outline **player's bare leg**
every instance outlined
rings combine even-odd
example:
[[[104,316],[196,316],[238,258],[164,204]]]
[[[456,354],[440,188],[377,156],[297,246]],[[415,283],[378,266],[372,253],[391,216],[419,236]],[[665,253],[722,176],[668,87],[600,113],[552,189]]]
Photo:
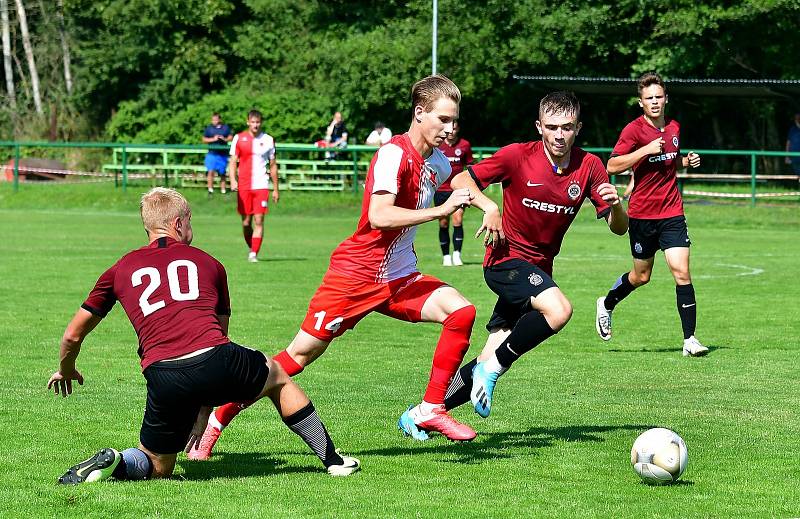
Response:
[[[682,352],[684,356],[705,356],[709,350],[699,342],[694,335],[696,327],[696,299],[690,273],[690,249],[686,247],[671,247],[664,251],[666,261],[676,283],[676,303],[682,326],[684,341]]]
[[[448,414],[444,402],[447,390],[469,346],[469,340],[476,313],[475,307],[456,290],[448,286],[442,286],[433,291],[424,304],[421,311],[421,319],[426,322],[438,322],[444,326],[435,350],[429,382],[422,402],[416,406],[411,406],[401,417],[397,425],[403,433],[419,440],[427,440],[427,432],[436,431],[455,441],[469,441],[475,438],[475,431],[467,425],[459,423]]]

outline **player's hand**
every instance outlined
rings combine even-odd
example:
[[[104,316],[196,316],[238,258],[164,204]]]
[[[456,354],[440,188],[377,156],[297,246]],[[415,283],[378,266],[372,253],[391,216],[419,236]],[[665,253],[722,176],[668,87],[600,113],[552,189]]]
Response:
[[[498,208],[494,208],[485,212],[481,225],[475,234],[475,238],[480,237],[485,231],[484,245],[488,247],[495,247],[505,242],[505,236],[502,229],[502,217]]]
[[[645,148],[648,155],[657,155],[662,153],[665,142],[664,137],[658,137],[658,138],[650,142]]]
[[[48,389],[54,389],[54,393],[57,395],[61,394],[64,398],[68,396],[72,393],[72,381],[75,380],[81,385],[83,385],[84,379],[81,373],[75,369],[69,372],[56,371],[50,378],[47,385]]]
[[[274,189],[271,196],[274,203],[278,203],[280,197],[279,195],[279,191],[275,189]]]
[[[238,191],[238,181],[232,178],[230,180],[230,185],[231,191]]]
[[[200,410],[192,429],[186,446],[184,451],[188,454],[192,447],[200,448],[200,442],[207,426],[208,420],[213,408],[209,406],[200,408]]]
[[[444,209],[447,211],[445,217],[453,213],[457,210],[471,205],[474,196],[468,188],[458,188],[460,189],[455,189],[447,200],[443,205]]]
[[[701,162],[700,155],[692,151],[690,151],[687,156],[688,163],[690,167],[695,168],[699,167]]]
[[[617,189],[613,184],[608,183],[604,183],[597,187],[597,192],[605,202],[612,206],[619,204],[621,200],[618,194]]]

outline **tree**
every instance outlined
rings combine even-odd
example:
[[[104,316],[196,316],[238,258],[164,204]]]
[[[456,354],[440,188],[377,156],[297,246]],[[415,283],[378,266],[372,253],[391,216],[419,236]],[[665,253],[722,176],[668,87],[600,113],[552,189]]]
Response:
[[[15,0],[22,39],[31,79],[31,85],[34,102],[37,114],[43,115],[43,111],[39,87],[39,77],[35,61],[28,28],[26,12],[22,0]]]
[[[10,32],[7,0],[0,0],[0,24],[2,24],[2,41],[4,68],[6,83],[6,89],[10,107],[12,111],[16,111],[16,97],[13,76]]]

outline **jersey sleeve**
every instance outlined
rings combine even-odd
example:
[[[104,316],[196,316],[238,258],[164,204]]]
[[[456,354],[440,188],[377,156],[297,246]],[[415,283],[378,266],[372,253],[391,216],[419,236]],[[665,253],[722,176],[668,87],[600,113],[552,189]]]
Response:
[[[510,145],[500,149],[490,157],[474,165],[468,166],[471,175],[480,189],[484,189],[491,184],[501,182],[509,179],[514,170],[514,163],[518,154],[515,145]]]
[[[592,155],[590,158],[589,179],[590,189],[589,198],[596,210],[597,218],[603,218],[609,213],[611,209],[609,205],[600,195],[598,191],[599,186],[604,183],[611,183],[607,172],[600,159]]]
[[[224,125],[223,128],[223,135],[225,138],[229,137],[232,133],[230,126],[226,125]]]
[[[218,275],[217,276],[218,302],[215,310],[217,315],[231,315],[230,299],[228,287],[227,276],[224,266],[220,262],[215,260]]]
[[[212,131],[211,130],[211,126],[206,126],[204,129],[203,136],[207,138],[213,137]]]
[[[276,159],[276,149],[277,145],[273,137],[272,141],[272,145],[271,148],[268,153],[268,158],[267,156],[268,161],[271,161]]]
[[[239,136],[237,133],[232,140],[231,143],[230,152],[230,156],[234,157],[239,156],[238,146]]]
[[[622,131],[611,153],[611,157],[626,155],[631,153],[640,147],[635,129],[632,124],[628,124]]]
[[[112,309],[117,299],[114,290],[114,281],[117,265],[115,264],[101,275],[87,298],[80,307],[99,317],[104,318]]]
[[[402,148],[396,145],[389,144],[380,148],[377,153],[377,158],[373,165],[373,182],[372,193],[383,191],[397,195],[399,187],[399,173],[402,162],[403,152]]]

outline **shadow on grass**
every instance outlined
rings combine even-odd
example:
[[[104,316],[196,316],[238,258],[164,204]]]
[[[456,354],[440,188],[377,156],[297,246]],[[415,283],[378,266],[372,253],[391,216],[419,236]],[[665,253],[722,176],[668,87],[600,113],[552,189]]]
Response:
[[[651,427],[646,425],[621,425],[617,426],[591,426],[533,427],[525,431],[516,431],[493,433],[480,433],[474,441],[467,443],[451,443],[438,434],[425,442],[418,442],[409,438],[406,447],[398,446],[386,448],[359,451],[356,455],[369,456],[394,456],[413,453],[415,454],[424,453],[447,454],[454,457],[445,461],[454,463],[471,464],[493,459],[513,458],[520,454],[513,449],[536,450],[553,446],[557,442],[605,442],[604,433],[621,430],[642,431]]]
[[[671,347],[667,348],[651,348],[629,349],[623,349],[615,348],[607,350],[608,352],[617,353],[665,353],[680,354],[682,351],[680,347]],[[709,354],[715,351],[725,349],[731,349],[730,347],[722,346],[706,345],[709,350]]]
[[[282,475],[294,473],[324,473],[323,465],[301,467],[295,466],[287,467],[284,459],[263,452],[237,453],[215,452],[212,458],[207,461],[195,461],[184,459],[177,461],[185,472],[180,476],[188,480],[199,481],[217,479],[229,479],[275,475]],[[315,457],[313,461],[317,461]]]

